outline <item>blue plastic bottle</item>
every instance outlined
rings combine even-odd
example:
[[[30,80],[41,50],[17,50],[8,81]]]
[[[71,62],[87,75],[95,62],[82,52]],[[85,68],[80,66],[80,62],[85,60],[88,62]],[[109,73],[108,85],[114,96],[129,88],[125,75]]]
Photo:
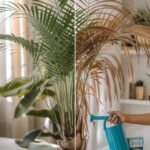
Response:
[[[91,115],[90,120],[91,122],[95,120],[104,120],[104,121],[103,125],[106,136],[109,146],[110,150],[130,150],[127,140],[125,136],[124,130],[123,130],[121,121],[118,121],[120,122],[116,125],[109,127],[107,127],[107,120],[109,116],[99,116]]]

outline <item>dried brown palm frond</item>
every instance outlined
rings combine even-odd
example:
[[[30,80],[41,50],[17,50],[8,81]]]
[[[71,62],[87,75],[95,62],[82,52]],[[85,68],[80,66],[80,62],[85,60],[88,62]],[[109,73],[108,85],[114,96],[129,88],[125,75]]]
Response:
[[[102,80],[104,80],[106,84],[106,89],[109,101],[111,101],[114,96],[119,100],[119,92],[123,89],[124,83],[124,77],[122,68],[121,63],[119,59],[116,55],[111,52],[114,45],[117,46],[120,52],[125,54],[124,57],[128,66],[128,71],[132,76],[133,72],[132,65],[130,60],[128,47],[126,47],[127,43],[131,45],[136,52],[139,57],[141,51],[141,47],[138,40],[141,40],[144,44],[143,49],[149,61],[150,55],[149,45],[150,37],[150,26],[140,25],[135,24],[133,20],[134,13],[121,5],[123,4],[116,0],[99,0],[88,2],[83,0],[84,2],[84,6],[76,8],[78,9],[76,10],[84,8],[85,14],[87,15],[86,18],[88,18],[83,25],[77,32],[76,37],[77,37],[76,42],[76,89],[77,111],[77,115],[83,114],[83,111],[90,112],[89,107],[89,100],[91,95],[94,95],[96,100],[99,105],[100,103],[100,85]],[[111,47],[106,48],[107,44]],[[113,87],[114,90],[112,90],[112,85]]]

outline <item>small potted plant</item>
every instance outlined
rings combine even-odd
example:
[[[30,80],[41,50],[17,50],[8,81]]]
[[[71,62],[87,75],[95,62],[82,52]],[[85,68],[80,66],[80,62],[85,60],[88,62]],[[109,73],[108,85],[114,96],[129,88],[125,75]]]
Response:
[[[145,25],[149,26],[150,24],[150,8],[149,7],[142,9],[138,9],[137,12],[133,18],[133,19],[135,23],[135,24],[140,25]],[[142,37],[138,37],[137,39],[140,46],[146,46],[144,45],[150,46],[150,43],[148,39],[145,39],[145,41]]]
[[[144,82],[140,80],[138,81],[137,81],[135,85],[136,99],[142,100],[143,98],[144,100]]]

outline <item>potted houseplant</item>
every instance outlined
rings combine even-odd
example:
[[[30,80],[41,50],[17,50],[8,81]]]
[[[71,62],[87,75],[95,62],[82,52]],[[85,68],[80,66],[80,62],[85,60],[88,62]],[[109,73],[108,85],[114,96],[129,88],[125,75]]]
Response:
[[[144,25],[149,26],[150,24],[150,9],[147,5],[147,7],[142,9],[138,9],[134,16],[133,17],[134,22],[139,25]],[[140,37],[139,36],[138,41],[141,46],[147,45],[148,47],[150,45],[149,40],[144,40],[144,42],[142,37]]]
[[[24,147],[29,147],[29,142],[34,141],[35,138],[40,135],[47,135],[51,136],[55,138],[57,143],[64,149],[73,149],[76,137],[75,124],[74,124],[76,117],[75,113],[74,78],[74,13],[74,2],[67,0],[60,0],[53,3],[46,2],[38,0],[33,0],[30,5],[28,5],[21,3],[7,3],[0,7],[1,12],[10,12],[10,17],[24,17],[28,19],[34,31],[33,33],[34,35],[32,39],[28,39],[11,34],[11,35],[3,34],[5,35],[0,34],[0,40],[7,40],[17,44],[22,47],[30,54],[32,61],[32,72],[30,76],[22,77],[13,80],[8,83],[0,88],[0,95],[5,97],[12,96],[18,96],[20,100],[15,110],[14,118],[19,118],[24,114],[37,117],[42,117],[51,119],[54,129],[51,133],[48,128],[46,133],[41,130],[35,130],[29,133],[28,136],[25,136],[23,141],[17,141],[17,143]],[[39,102],[39,100],[44,100],[51,105],[47,105],[47,109],[34,109],[35,104]],[[78,147],[83,144],[78,137],[79,143]],[[84,17],[80,16],[79,23]],[[4,47],[2,45],[1,49],[5,48],[5,43],[3,43]],[[80,15],[83,13],[81,11]]]
[[[38,40],[31,41],[12,35],[0,35],[0,39],[12,41],[17,43],[24,47],[31,55],[36,65],[35,66],[38,71],[36,74],[33,74],[32,78],[28,78],[28,84],[21,84],[21,88],[12,82],[6,87],[1,88],[2,94],[3,96],[16,95],[20,95],[24,97],[19,103],[14,116],[19,117],[24,113],[29,115],[53,117],[53,121],[60,134],[53,134],[53,136],[58,137],[59,142],[63,149],[76,149],[85,150],[87,145],[88,134],[87,117],[90,112],[89,103],[91,95],[95,97],[96,102],[100,105],[100,89],[99,87],[102,80],[106,81],[106,86],[107,96],[111,102],[112,98],[112,92],[118,98],[119,89],[122,89],[124,82],[123,71],[119,60],[115,55],[108,52],[105,47],[107,44],[120,46],[120,42],[123,45],[127,42],[133,46],[138,54],[140,48],[137,41],[133,42],[131,35],[137,37],[141,36],[144,37],[149,37],[150,28],[143,25],[135,25],[132,19],[132,12],[125,8],[122,8],[122,4],[120,2],[111,0],[103,1],[98,0],[89,2],[87,1],[76,1],[76,9],[75,11],[73,1],[58,0],[58,4],[53,6],[38,0],[33,0],[31,7],[24,5],[11,4],[1,8],[4,11],[15,10],[14,15],[22,14],[29,17],[33,22],[33,26],[40,34],[40,41],[36,42]],[[57,101],[58,107],[53,107],[54,109],[49,108],[48,110],[31,110],[31,106],[35,103],[37,99],[43,97],[43,95],[54,97]],[[60,87],[67,87],[68,79],[72,76],[75,81],[75,88],[68,88],[73,92],[69,92],[69,97]],[[126,55],[126,59],[129,65],[129,73],[132,74],[133,70],[128,55],[128,50],[123,46],[123,51]],[[113,76],[112,84],[113,82],[114,91],[111,90],[111,85],[110,76]],[[146,46],[144,50],[149,58],[149,51]],[[76,60],[74,61],[74,50],[76,53]],[[76,71],[75,78],[74,75],[74,62]],[[39,66],[42,70],[42,76],[39,72]],[[58,113],[62,120],[60,125]],[[73,100],[71,101],[65,98],[66,96]],[[67,130],[69,125],[72,130]],[[30,95],[30,99],[26,102],[25,102]],[[74,28],[74,19],[76,19],[75,23],[76,23]],[[104,10],[111,10],[106,13]],[[70,83],[74,85],[74,80]],[[75,96],[73,91],[77,91]],[[15,88],[9,85],[15,85]],[[50,89],[52,84],[54,88]],[[57,92],[61,92],[61,94],[57,94]],[[60,100],[60,96],[64,100]],[[77,39],[74,41],[74,36]],[[37,74],[40,75],[37,79]]]
[[[137,12],[133,17],[135,23],[137,24],[150,25],[150,20],[149,15],[150,17],[150,10],[148,6],[147,8],[143,9],[145,8],[141,9],[138,9]]]
[[[150,26],[140,25],[136,24],[133,20],[134,15],[131,10],[129,10],[125,7],[118,1],[107,1],[92,1],[91,3],[85,2],[84,9],[85,9],[87,5],[87,10],[89,17],[86,22],[80,29],[77,33],[76,48],[76,74],[77,78],[76,87],[77,115],[81,116],[83,121],[82,122],[86,129],[87,124],[85,124],[87,116],[90,111],[89,102],[94,99],[97,103],[98,108],[101,103],[100,101],[101,97],[100,98],[101,91],[100,87],[105,81],[105,100],[111,102],[114,98],[119,100],[124,88],[124,76],[122,66],[119,59],[117,58],[115,54],[111,52],[114,45],[117,46],[117,51],[125,54],[124,57],[127,63],[128,67],[128,73],[133,77],[133,70],[129,55],[129,50],[126,46],[126,42],[130,44],[139,56],[141,48],[137,39],[140,37],[145,41],[149,39]],[[150,58],[148,54],[150,53],[149,50],[148,45],[143,45],[144,52],[148,59]]]
[[[142,100],[143,98],[144,100],[144,82],[140,80],[138,81],[137,81],[135,85],[136,99]]]

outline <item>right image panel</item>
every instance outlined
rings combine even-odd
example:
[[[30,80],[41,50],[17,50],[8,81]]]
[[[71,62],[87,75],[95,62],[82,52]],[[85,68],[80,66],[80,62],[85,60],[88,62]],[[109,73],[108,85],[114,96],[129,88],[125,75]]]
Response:
[[[76,0],[75,3],[75,29],[76,35],[75,39],[76,45],[75,63],[76,111],[76,123],[75,127],[76,133],[80,138],[77,137],[76,144],[79,149],[90,150],[149,150],[150,116],[149,107],[150,109],[150,70],[149,66],[150,54],[150,14],[149,1],[144,1],[114,0],[93,0],[89,1],[83,0],[84,1]]]

